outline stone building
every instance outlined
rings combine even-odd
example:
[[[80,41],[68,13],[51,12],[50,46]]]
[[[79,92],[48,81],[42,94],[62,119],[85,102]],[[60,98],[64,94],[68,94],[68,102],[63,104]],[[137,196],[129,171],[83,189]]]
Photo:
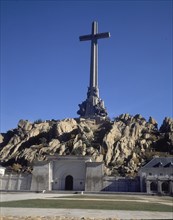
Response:
[[[157,194],[168,195],[173,194],[173,158],[171,157],[157,157],[159,158],[154,158],[148,163],[143,167],[141,168],[139,172],[140,180],[140,184],[141,192],[146,192],[150,194],[156,193]]]
[[[49,156],[47,161],[36,161],[33,165],[33,169],[32,174],[21,174],[7,173],[3,176],[0,175],[0,189],[5,191],[9,190],[16,191],[44,191],[42,190],[51,191],[62,191],[66,190],[75,192],[76,191],[96,192],[100,191],[121,192],[139,192],[139,178],[134,179],[125,177],[107,176],[104,175],[104,166],[102,162],[94,162],[91,157],[81,156],[58,156]]]
[[[173,158],[170,157],[154,158],[148,163],[143,167],[139,170],[139,176],[135,178],[120,177],[112,176],[104,176],[104,166],[102,162],[94,162],[91,157],[83,156],[55,156],[49,156],[47,161],[35,161],[33,165],[33,170],[32,174],[14,174],[10,173],[8,174],[0,175],[0,190],[4,190],[21,191],[25,190],[32,191],[65,191],[63,190],[72,191],[80,191],[97,192],[101,191],[118,192],[145,192],[149,194],[156,194],[169,195],[173,194]]]
[[[62,190],[85,191],[101,191],[103,187],[102,185],[103,173],[103,163],[99,162],[93,162],[90,157],[72,156],[49,156],[47,161],[41,162],[35,162],[33,169],[32,175],[31,190],[34,191],[39,191],[44,190],[51,191]]]

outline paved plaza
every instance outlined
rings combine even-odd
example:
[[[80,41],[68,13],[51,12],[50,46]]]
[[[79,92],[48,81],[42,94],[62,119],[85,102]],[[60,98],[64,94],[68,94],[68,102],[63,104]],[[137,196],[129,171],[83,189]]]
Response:
[[[38,217],[38,216],[43,217],[38,219],[55,219],[55,216],[59,217],[59,219],[99,219],[99,220],[104,219],[159,219],[173,219],[173,213],[169,212],[159,212],[139,211],[105,210],[99,210],[77,209],[58,209],[30,208],[9,208],[1,207],[0,212],[1,219],[5,220],[6,219],[1,217],[4,216],[16,216],[13,218],[10,217],[10,219],[21,219],[21,217],[24,219],[29,219],[25,217],[29,217],[27,216]],[[55,194],[41,193],[1,193],[0,196],[1,201],[11,201],[31,199],[49,199],[55,197]],[[71,195],[69,194],[56,194],[56,197],[69,196]],[[151,196],[149,199],[153,199]]]

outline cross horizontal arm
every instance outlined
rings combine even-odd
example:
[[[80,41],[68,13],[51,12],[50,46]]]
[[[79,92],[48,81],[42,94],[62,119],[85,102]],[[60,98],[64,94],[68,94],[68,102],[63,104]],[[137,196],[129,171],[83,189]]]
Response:
[[[83,35],[85,36],[80,36],[79,39],[81,41],[91,40],[92,39],[92,35]]]
[[[106,38],[108,38],[110,37],[110,32],[106,32],[104,33],[99,33],[93,36],[97,39]]]
[[[100,33],[93,35],[84,35],[79,37],[80,42],[81,41],[85,41],[94,39],[109,38],[110,36],[110,32],[106,32],[104,33]]]

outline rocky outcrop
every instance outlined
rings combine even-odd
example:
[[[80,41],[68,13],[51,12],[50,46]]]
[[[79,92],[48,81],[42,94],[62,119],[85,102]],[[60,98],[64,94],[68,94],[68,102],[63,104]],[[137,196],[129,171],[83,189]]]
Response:
[[[0,157],[1,165],[10,167],[20,167],[20,171],[31,170],[29,166],[35,159],[40,160],[46,160],[48,155],[54,155],[55,153],[59,155],[87,155],[99,162],[104,162],[105,166],[105,173],[108,175],[135,175],[140,167],[155,155],[168,155],[173,154],[173,119],[169,118],[165,118],[159,130],[158,128],[158,124],[151,116],[148,121],[140,115],[132,116],[128,114],[123,114],[113,120],[104,120],[97,122],[95,120],[81,119],[66,119],[59,121],[54,120],[50,121],[39,121],[32,123],[26,120],[20,120],[16,129],[12,130],[0,135]]]

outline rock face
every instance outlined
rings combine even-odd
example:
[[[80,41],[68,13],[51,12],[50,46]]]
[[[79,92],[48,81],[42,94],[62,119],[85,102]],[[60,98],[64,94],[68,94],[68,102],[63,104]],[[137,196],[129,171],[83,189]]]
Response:
[[[93,120],[85,119],[66,119],[59,121],[39,121],[34,123],[24,120],[20,120],[17,128],[6,133],[0,134],[0,164],[9,167],[14,168],[18,171],[22,172],[31,171],[30,163],[34,160],[46,160],[47,155],[54,155],[55,153],[59,155],[84,155],[92,156],[95,160],[99,162],[103,161],[105,165],[105,174],[110,175],[119,175],[123,176],[128,175],[134,176],[140,167],[155,155],[168,155],[173,154],[173,119],[169,118],[165,118],[159,130],[156,121],[150,117],[148,121],[140,115],[132,116],[128,114],[122,114],[113,121],[103,120],[97,123]]]

